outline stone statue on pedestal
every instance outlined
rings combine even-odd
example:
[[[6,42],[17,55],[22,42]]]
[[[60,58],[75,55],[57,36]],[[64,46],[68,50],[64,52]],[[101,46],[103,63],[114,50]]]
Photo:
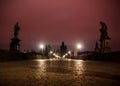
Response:
[[[17,21],[14,27],[14,36],[11,40],[10,47],[10,51],[20,51],[20,43],[19,45],[20,39],[18,38],[19,30],[20,30],[19,23]]]
[[[108,35],[107,30],[107,26],[104,22],[100,21],[101,28],[100,31],[101,35],[100,38],[100,42],[101,52],[110,52],[111,51],[110,46],[110,41],[111,39]]]

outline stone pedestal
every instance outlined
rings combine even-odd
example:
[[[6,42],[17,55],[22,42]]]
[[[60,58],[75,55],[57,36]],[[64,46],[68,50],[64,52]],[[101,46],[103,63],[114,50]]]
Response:
[[[10,51],[20,51],[20,43],[19,45],[20,39],[16,37],[15,37],[11,39],[10,47]]]
[[[101,48],[101,53],[110,53],[111,52],[111,48],[109,47],[104,47],[106,48]]]

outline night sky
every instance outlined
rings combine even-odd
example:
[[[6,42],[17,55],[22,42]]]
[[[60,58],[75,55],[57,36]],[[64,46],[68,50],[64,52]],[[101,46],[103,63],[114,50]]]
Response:
[[[13,36],[13,32],[14,26],[17,21],[19,22],[20,26],[19,38],[23,41],[20,42],[21,45],[21,49],[27,49],[31,50],[32,49],[37,50],[40,43],[45,43],[53,45],[60,45],[63,40],[67,45],[72,46],[76,44],[77,43],[82,43],[84,47],[83,50],[94,50],[95,45],[96,41],[99,41],[99,38],[100,34],[99,29],[101,28],[99,22],[103,21],[107,24],[108,28],[108,34],[112,39],[111,46],[112,50],[119,50],[120,48],[120,40],[119,36],[120,32],[120,0],[0,0],[0,48],[7,49],[9,49],[9,46],[10,40]]]

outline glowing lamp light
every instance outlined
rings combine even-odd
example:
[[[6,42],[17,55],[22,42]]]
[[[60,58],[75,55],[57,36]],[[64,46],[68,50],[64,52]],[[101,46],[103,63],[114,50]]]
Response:
[[[41,49],[45,48],[44,47],[43,43],[42,45],[41,43],[39,47],[41,48],[39,49]]]
[[[54,53],[52,52],[54,51],[50,51],[50,54]]]
[[[65,56],[69,55],[67,54],[66,52]]]
[[[77,44],[77,49],[81,49],[82,47],[82,45],[81,44]]]
[[[65,58],[65,55],[62,57]]]
[[[68,51],[68,54],[71,54],[71,51]]]
[[[54,53],[53,55],[55,56],[57,54]]]

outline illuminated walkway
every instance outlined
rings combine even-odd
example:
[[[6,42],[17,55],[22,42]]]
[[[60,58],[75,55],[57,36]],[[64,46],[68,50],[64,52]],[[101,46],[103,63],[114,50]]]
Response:
[[[101,62],[90,61],[74,60],[33,60],[31,61],[25,61],[7,62],[0,62],[0,86],[120,86],[120,65],[119,63]]]

